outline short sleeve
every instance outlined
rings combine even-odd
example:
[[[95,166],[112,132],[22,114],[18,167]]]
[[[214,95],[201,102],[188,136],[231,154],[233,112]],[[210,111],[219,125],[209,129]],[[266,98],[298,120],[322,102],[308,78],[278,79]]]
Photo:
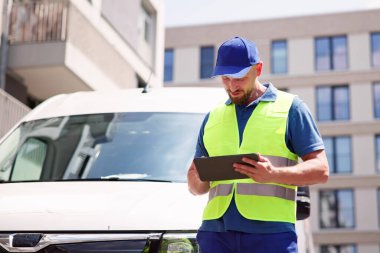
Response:
[[[288,119],[286,138],[286,143],[289,150],[301,157],[310,153],[314,151],[324,149],[323,141],[316,124],[312,116],[308,107],[302,100],[297,97],[295,97],[289,112]]]

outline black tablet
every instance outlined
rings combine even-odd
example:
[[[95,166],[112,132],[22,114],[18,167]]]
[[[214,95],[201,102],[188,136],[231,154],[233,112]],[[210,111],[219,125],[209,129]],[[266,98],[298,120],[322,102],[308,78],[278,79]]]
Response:
[[[258,154],[254,153],[244,154],[223,156],[205,157],[199,158],[195,158],[194,162],[200,177],[201,181],[214,181],[221,180],[238,179],[247,178],[247,176],[238,172],[234,171],[233,163],[237,163],[246,164],[242,160],[243,157],[247,157],[254,160],[258,161]]]

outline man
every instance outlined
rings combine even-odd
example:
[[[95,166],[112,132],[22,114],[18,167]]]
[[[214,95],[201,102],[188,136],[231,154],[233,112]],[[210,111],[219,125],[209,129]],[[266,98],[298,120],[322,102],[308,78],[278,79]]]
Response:
[[[247,179],[206,182],[201,181],[193,162],[188,171],[188,183],[190,192],[197,196],[209,192],[209,201],[204,211],[202,224],[196,236],[202,253],[248,253],[252,252],[267,253],[297,252],[297,237],[295,232],[296,194],[296,186],[300,186],[326,182],[329,174],[328,164],[322,140],[315,123],[306,105],[294,95],[277,90],[271,83],[261,84],[258,78],[262,71],[262,63],[255,43],[239,36],[225,42],[220,46],[213,76],[221,76],[224,87],[229,97],[228,101],[211,111],[205,118],[200,131],[195,157],[254,153],[259,153],[259,161],[243,158],[244,164],[234,164],[234,170],[246,175]],[[297,165],[298,157],[302,158],[303,162]]]

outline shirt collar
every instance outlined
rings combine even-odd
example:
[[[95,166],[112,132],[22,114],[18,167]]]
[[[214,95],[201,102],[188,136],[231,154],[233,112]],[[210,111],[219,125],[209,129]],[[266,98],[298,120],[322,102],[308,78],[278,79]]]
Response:
[[[261,101],[270,102],[272,102],[276,100],[277,96],[277,89],[270,83],[265,83],[267,84],[262,84],[267,88],[263,95],[245,107],[247,107],[251,105],[256,102],[257,103]],[[231,99],[229,99],[224,103],[227,105],[233,104],[232,103]]]

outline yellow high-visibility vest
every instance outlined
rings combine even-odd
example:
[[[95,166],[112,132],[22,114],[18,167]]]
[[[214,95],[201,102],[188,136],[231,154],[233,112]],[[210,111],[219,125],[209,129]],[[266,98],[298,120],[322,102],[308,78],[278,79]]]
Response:
[[[293,101],[294,95],[277,90],[277,98],[274,102],[260,101],[248,121],[244,131],[241,145],[239,145],[239,133],[234,104],[227,105],[223,103],[211,111],[207,122],[205,126],[203,140],[209,156],[216,156],[253,153],[254,152],[259,153],[265,156],[276,166],[291,166],[297,164],[298,156],[290,151],[286,146],[285,137],[289,110]],[[259,183],[249,178],[245,179],[216,181],[211,182],[211,186],[209,194],[209,200],[203,214],[203,219],[206,220],[218,219],[225,213],[234,195],[237,208],[240,214],[247,219],[266,221],[288,222],[295,223],[296,219],[296,197],[297,187],[289,185],[272,183]]]

